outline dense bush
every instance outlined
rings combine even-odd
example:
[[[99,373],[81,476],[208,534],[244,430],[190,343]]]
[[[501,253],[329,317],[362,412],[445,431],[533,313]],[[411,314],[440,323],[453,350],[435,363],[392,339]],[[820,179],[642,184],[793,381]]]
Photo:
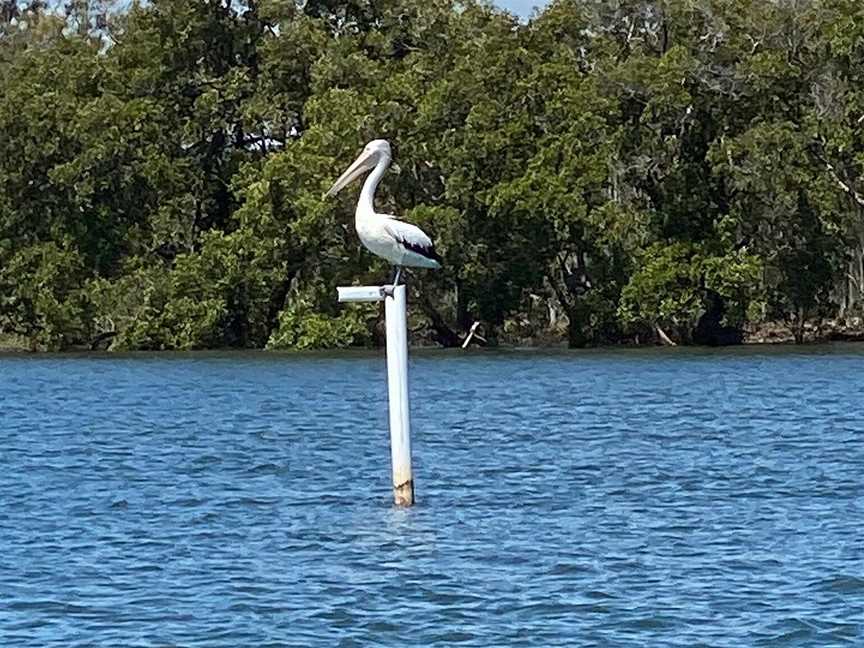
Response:
[[[860,316],[864,299],[864,141],[864,9],[858,1],[644,0],[630,3],[556,0],[526,23],[481,2],[391,0],[324,2],[170,0],[52,3],[0,0],[0,335],[43,350],[109,343],[113,349],[232,347],[305,348],[376,344],[381,310],[371,306],[344,308],[335,303],[335,285],[385,280],[391,269],[361,248],[353,229],[353,191],[325,201],[321,195],[368,139],[390,138],[397,164],[383,181],[379,207],[419,224],[437,239],[445,269],[411,276],[414,333],[451,345],[477,320],[489,341],[566,340],[574,347],[664,336],[683,342],[739,339],[744,326],[782,322],[802,341],[807,323]]]

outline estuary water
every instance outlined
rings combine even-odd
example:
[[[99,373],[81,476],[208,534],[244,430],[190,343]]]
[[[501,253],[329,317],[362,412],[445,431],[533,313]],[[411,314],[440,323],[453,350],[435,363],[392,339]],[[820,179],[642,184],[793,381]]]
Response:
[[[747,348],[715,352],[684,350],[475,353],[413,353],[410,369],[417,506],[407,511],[391,507],[385,373],[383,354],[302,355],[242,354],[0,357],[0,647],[16,647],[547,646],[864,646],[864,346],[802,348]]]

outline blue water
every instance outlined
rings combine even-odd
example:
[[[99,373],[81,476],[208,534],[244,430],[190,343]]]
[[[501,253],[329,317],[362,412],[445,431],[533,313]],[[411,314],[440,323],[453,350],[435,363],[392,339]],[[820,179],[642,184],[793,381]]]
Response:
[[[676,350],[566,353],[414,354],[411,369],[417,507],[402,511],[391,506],[385,376],[382,356],[181,355],[0,357],[0,647],[152,646],[251,647],[270,646],[862,646],[864,638],[864,348],[828,346],[809,349],[740,349],[721,353]]]

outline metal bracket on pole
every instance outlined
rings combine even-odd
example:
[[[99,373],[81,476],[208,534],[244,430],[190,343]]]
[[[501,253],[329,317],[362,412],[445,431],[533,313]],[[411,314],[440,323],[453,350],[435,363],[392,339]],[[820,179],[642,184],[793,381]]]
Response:
[[[397,506],[411,506],[415,503],[411,455],[410,428],[410,412],[408,392],[407,369],[408,348],[407,343],[407,299],[405,284],[393,286],[361,286],[337,288],[340,302],[364,302],[385,301],[386,335],[390,434],[391,442],[391,459],[394,501]]]
[[[369,302],[382,301],[385,299],[386,289],[391,287],[375,286],[352,286],[348,287],[338,287],[337,289],[339,302]]]

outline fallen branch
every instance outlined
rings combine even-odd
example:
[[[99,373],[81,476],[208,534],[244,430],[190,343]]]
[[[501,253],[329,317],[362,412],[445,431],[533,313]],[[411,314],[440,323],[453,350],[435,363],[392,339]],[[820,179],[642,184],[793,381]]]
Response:
[[[659,338],[664,345],[671,346],[677,346],[677,343],[672,340],[669,337],[658,324],[655,324],[654,327]]]
[[[108,331],[98,335],[90,341],[89,347],[91,351],[99,350],[99,345],[109,340],[111,340],[117,335],[117,331]]]
[[[480,323],[479,321],[475,321],[472,325],[462,345],[462,349],[466,349],[474,337],[482,344],[484,345],[488,342],[485,338],[476,333],[477,328],[479,327]]]

